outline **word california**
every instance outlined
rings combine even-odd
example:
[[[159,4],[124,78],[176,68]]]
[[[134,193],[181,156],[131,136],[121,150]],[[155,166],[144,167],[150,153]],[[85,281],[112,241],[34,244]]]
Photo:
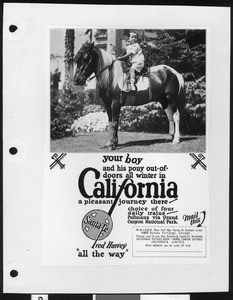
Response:
[[[124,193],[127,198],[135,198],[133,197],[142,198],[178,198],[178,188],[176,182],[170,182],[166,183],[164,178],[159,181],[161,182],[149,182],[145,183],[139,182],[135,183],[131,178],[130,181],[124,185],[123,189]],[[100,177],[100,172],[94,168],[88,167],[83,170],[80,175],[78,181],[79,190],[83,197],[88,198],[93,198],[91,197],[100,198],[115,198],[117,195],[122,185],[117,184],[115,179],[106,179],[102,181],[95,181],[92,185],[89,175],[94,173],[96,179],[98,180]]]

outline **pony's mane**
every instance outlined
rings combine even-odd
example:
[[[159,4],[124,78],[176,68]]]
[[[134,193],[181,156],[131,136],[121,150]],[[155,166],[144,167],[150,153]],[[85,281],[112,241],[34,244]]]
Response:
[[[109,65],[113,62],[114,59],[115,61],[115,56],[114,56],[111,54],[102,49],[100,49],[96,47],[94,47],[94,49],[98,54],[99,61],[98,64],[99,70],[97,71],[99,71]]]
[[[100,86],[103,86],[107,88],[111,88],[115,89],[117,85],[121,88],[122,88],[123,82],[123,73],[120,61],[115,61],[115,56],[109,53],[102,49],[98,49],[95,45],[94,50],[98,55],[98,67],[97,72],[99,72],[105,68],[105,67],[110,66],[113,62],[115,63],[111,66],[113,67],[108,68],[104,71],[98,76],[98,79]]]

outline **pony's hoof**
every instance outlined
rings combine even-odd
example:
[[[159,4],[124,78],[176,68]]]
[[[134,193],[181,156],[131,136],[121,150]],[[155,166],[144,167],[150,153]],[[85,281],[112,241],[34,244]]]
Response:
[[[169,137],[172,142],[174,139],[174,134],[170,134]]]
[[[178,139],[176,139],[172,141],[173,146],[174,145],[178,145],[180,142],[180,140]]]
[[[108,151],[115,150],[117,146],[116,144],[110,141],[108,141],[105,146],[100,149],[106,148]]]
[[[109,145],[107,148],[108,151],[111,151],[116,149],[117,148],[113,145]]]

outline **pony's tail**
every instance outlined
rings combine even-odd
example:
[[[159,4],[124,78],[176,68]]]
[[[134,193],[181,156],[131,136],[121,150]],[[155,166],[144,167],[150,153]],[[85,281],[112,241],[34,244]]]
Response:
[[[178,94],[179,94],[183,93],[184,89],[184,79],[182,75],[181,74],[177,72],[176,76],[177,74],[177,78],[179,85],[179,89]]]

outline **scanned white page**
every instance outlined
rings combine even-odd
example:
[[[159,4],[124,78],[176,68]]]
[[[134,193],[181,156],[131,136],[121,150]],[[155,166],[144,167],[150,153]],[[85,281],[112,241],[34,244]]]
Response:
[[[4,11],[3,57],[4,189],[4,292],[17,293],[153,293],[179,293],[228,291],[229,136],[230,12],[228,8],[207,7],[66,5],[20,4],[5,4]]]

